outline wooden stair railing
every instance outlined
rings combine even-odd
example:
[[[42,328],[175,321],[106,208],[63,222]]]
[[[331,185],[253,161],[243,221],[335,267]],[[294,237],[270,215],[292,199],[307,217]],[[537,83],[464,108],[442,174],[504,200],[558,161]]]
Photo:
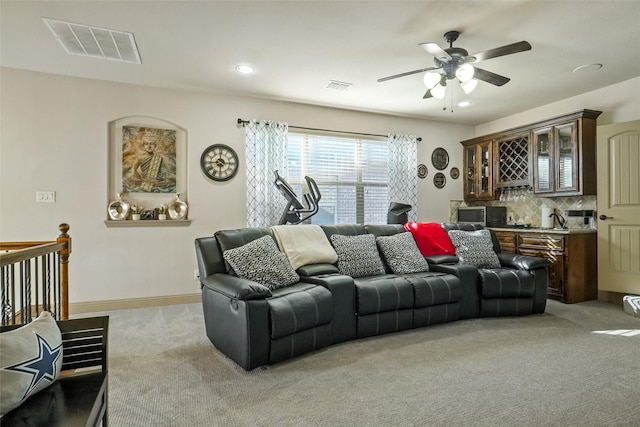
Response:
[[[0,325],[23,324],[29,322],[43,311],[50,311],[56,320],[65,320],[69,318],[68,299],[68,264],[71,251],[71,237],[67,234],[70,228],[68,224],[64,223],[59,225],[60,234],[55,241],[5,242],[0,242],[0,263],[1,267],[0,278]]]

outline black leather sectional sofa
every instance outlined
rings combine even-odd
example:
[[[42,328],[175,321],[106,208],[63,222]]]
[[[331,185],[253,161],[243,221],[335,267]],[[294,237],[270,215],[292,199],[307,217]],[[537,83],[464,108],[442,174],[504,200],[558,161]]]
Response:
[[[326,263],[305,265],[298,268],[299,282],[272,290],[261,284],[236,276],[223,256],[224,251],[239,247],[267,235],[274,237],[271,227],[217,231],[214,236],[195,239],[195,246],[202,290],[202,301],[207,335],[214,346],[246,370],[278,362],[340,342],[464,319],[489,316],[508,316],[544,313],[548,278],[548,262],[541,258],[502,253],[495,235],[491,232],[494,248],[502,267],[495,269],[482,269],[459,263],[457,256],[441,255],[426,257],[430,271],[407,274],[393,274],[385,263],[385,274],[354,278],[340,274],[336,265]],[[333,234],[352,236],[369,233],[375,236],[391,236],[405,231],[402,225],[335,225],[321,227],[328,239]],[[445,230],[456,229],[475,230],[481,226],[442,224]]]

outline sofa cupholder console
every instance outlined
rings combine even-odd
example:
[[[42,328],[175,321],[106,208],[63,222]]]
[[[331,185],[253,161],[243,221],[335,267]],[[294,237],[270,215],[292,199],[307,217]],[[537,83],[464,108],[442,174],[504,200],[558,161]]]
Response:
[[[451,254],[425,254],[416,235],[408,232],[404,225],[292,225],[217,231],[215,235],[195,239],[195,246],[202,290],[202,300],[206,332],[214,346],[246,370],[292,358],[340,342],[475,317],[524,315],[544,312],[548,279],[547,260],[540,258],[503,253],[492,230],[481,231],[491,235],[491,242],[498,264],[484,268],[465,263],[463,257]],[[440,238],[451,230],[476,231],[483,227],[445,223],[438,228]],[[430,240],[434,227],[419,238]]]

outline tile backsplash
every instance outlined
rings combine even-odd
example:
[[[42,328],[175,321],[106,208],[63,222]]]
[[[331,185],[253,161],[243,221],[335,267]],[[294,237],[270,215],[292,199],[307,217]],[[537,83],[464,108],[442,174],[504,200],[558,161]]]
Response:
[[[569,228],[574,229],[582,228],[586,229],[590,228],[590,224],[584,224],[584,219],[581,217],[568,217],[565,213],[566,210],[597,210],[596,196],[552,197],[554,198],[536,197],[530,189],[505,190],[501,195],[500,200],[489,201],[467,202],[459,200],[452,200],[450,203],[450,221],[457,222],[457,208],[461,206],[507,206],[508,223],[530,224],[533,227],[540,227],[542,223],[542,207],[546,205],[565,218]]]

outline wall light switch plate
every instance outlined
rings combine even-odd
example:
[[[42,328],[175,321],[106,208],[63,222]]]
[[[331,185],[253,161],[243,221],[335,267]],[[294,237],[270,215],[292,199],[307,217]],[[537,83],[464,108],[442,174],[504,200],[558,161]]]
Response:
[[[56,199],[56,195],[55,191],[36,191],[36,202],[40,203],[44,202],[45,203],[55,203]]]

